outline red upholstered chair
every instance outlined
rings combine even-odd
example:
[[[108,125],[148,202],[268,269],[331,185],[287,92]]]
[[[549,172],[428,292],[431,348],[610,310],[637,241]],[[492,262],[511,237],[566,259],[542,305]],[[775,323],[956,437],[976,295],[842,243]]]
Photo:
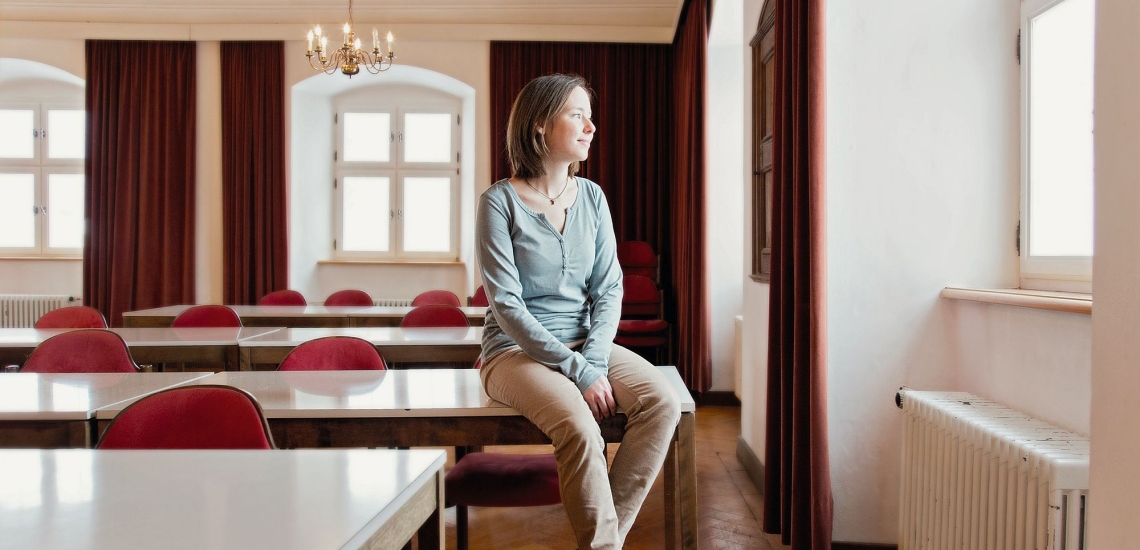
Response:
[[[239,328],[243,326],[239,316],[229,307],[222,305],[199,305],[188,308],[181,313],[171,322],[171,327],[176,328],[209,327],[232,327]]]
[[[258,305],[269,306],[308,306],[307,301],[300,292],[293,290],[279,290],[269,293],[261,298]]]
[[[668,351],[669,341],[669,324],[661,318],[661,294],[655,283],[647,277],[639,275],[624,275],[623,280],[624,292],[622,302],[622,312],[614,342],[624,347],[635,349],[652,349],[654,353],[653,362],[660,364],[660,350]]]
[[[640,241],[625,241],[617,244],[616,252],[619,265],[625,275],[639,275],[647,277],[654,281],[658,281],[658,258],[654,250],[648,243]]]
[[[448,501],[456,505],[456,520],[457,546],[458,550],[468,550],[468,506],[503,507],[543,506],[561,503],[556,459],[553,454],[505,454],[476,452],[463,455],[445,475],[445,495]]]
[[[468,506],[501,507],[518,507],[551,505],[561,503],[557,465],[554,454],[503,454],[479,452],[463,454],[457,447],[457,462],[445,476],[445,495],[448,501],[456,505],[457,545],[458,550],[468,550]],[[481,368],[481,360],[474,367]]]
[[[95,309],[87,306],[70,306],[53,310],[46,313],[38,319],[34,325],[35,329],[80,328],[99,328],[104,329],[108,327],[107,323],[102,313]]]
[[[458,297],[452,292],[445,290],[432,290],[421,293],[412,300],[412,307],[427,305],[448,305],[459,308],[461,304]]]
[[[371,343],[360,338],[345,336],[332,336],[312,340],[300,344],[289,353],[279,366],[278,370],[284,371],[368,370],[386,370],[386,363]]]
[[[489,307],[489,302],[483,285],[480,285],[475,292],[473,296],[469,298],[468,305],[474,307]]]
[[[328,297],[323,304],[326,306],[372,306],[374,303],[370,295],[362,290],[350,289],[335,292]]]
[[[133,360],[123,339],[116,333],[101,329],[81,329],[55,335],[43,341],[32,352],[19,372],[40,373],[128,373],[139,372],[139,368]]]
[[[267,421],[259,404],[249,393],[233,387],[213,385],[175,387],[142,398],[122,410],[106,429],[98,445],[99,449],[275,449]]]
[[[465,314],[455,306],[445,305],[424,305],[413,308],[401,321],[400,326],[405,328],[412,327],[468,327],[469,323]]]

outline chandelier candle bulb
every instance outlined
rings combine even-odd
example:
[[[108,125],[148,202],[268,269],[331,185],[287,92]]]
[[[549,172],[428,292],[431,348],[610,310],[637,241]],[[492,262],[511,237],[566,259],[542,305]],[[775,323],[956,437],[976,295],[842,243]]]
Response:
[[[387,52],[389,57],[392,57],[392,52],[393,36],[391,32],[387,32]]]
[[[373,52],[378,51],[378,32],[374,27],[372,30],[373,48]]]
[[[307,34],[307,54],[310,55],[312,54],[312,50],[313,38],[314,35],[311,29]]]

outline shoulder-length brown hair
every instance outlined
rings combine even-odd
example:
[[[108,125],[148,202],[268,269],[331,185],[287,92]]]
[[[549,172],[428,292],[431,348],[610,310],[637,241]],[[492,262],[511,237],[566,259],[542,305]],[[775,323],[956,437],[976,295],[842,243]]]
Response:
[[[538,130],[560,111],[575,88],[580,86],[593,100],[593,95],[584,78],[576,75],[551,74],[534,79],[524,86],[512,105],[507,126],[506,149],[513,177],[532,178],[546,175],[543,160],[549,152],[543,136]],[[579,162],[575,161],[569,167],[567,176],[571,176],[579,172]]]

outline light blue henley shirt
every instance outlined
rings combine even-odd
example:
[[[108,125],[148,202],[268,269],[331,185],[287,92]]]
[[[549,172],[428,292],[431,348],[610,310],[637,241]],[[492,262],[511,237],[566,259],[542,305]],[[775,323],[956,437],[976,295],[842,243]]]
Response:
[[[579,188],[575,203],[567,209],[563,233],[559,234],[544,214],[534,212],[525,205],[507,180],[499,180],[480,196],[476,226],[477,252],[489,305],[482,344],[484,361],[516,344],[531,358],[566,375],[584,393],[598,378],[607,375],[609,358],[620,314],[622,291],[622,273],[617,262],[614,231],[607,201],[598,184],[583,178],[576,178]],[[565,344],[584,340],[580,351],[573,351]]]

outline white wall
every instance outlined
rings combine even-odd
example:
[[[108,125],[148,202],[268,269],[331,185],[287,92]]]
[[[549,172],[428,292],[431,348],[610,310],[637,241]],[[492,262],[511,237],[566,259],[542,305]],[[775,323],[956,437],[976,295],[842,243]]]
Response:
[[[1140,455],[1140,432],[1136,428],[1140,414],[1140,322],[1140,249],[1136,245],[1136,235],[1140,234],[1140,182],[1136,181],[1140,168],[1140,109],[1135,102],[1140,70],[1140,5],[1133,0],[1097,0],[1094,137],[1095,167],[1095,239],[1094,278],[1093,353],[1091,435],[1090,547],[1100,550],[1135,548],[1137,537],[1133,528],[1140,513],[1140,478],[1135,471],[1136,457]]]
[[[707,161],[707,225],[706,246],[708,251],[706,273],[709,286],[712,364],[711,390],[732,391],[734,384],[734,317],[742,313],[743,282],[739,275],[743,268],[743,261],[739,252],[743,246],[743,211],[737,207],[744,199],[745,180],[739,170],[744,158],[744,120],[741,115],[745,101],[741,70],[744,36],[739,23],[743,7],[742,0],[718,0],[713,11],[708,45],[706,147]]]
[[[946,285],[1015,286],[1017,269],[1013,240],[1017,214],[1018,150],[1018,72],[1013,47],[1018,25],[1018,0],[964,0],[935,4],[905,0],[868,0],[826,3],[826,69],[828,414],[832,477],[835,503],[834,540],[890,543],[896,538],[902,422],[892,398],[901,384],[918,389],[958,389],[963,350],[978,344],[958,335],[957,305],[940,299],[937,293]],[[1008,341],[992,344],[999,348],[1019,343]]]
[[[747,121],[743,134],[743,156],[738,167],[745,185],[742,209],[745,222],[741,228],[743,243],[742,265],[739,272],[743,285],[743,338],[744,342],[741,388],[741,421],[742,437],[754,455],[764,462],[767,374],[767,351],[769,284],[754,282],[750,277],[752,267],[752,206],[751,189],[752,167],[752,106],[751,41],[757,31],[764,0],[745,0],[742,7],[741,30],[743,39],[740,63],[742,75],[743,102],[741,118]]]

